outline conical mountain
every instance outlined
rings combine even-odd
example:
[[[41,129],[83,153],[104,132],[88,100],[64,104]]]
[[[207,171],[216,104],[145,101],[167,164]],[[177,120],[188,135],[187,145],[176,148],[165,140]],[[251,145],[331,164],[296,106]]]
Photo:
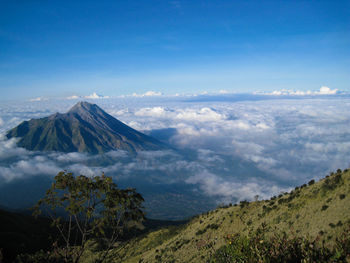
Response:
[[[108,114],[95,104],[84,102],[80,102],[75,105],[65,114],[56,113],[48,117],[26,121],[11,130],[7,134],[7,138],[19,137],[18,146],[23,147],[29,150],[46,151],[75,152],[81,152],[100,153],[119,149],[134,152],[144,150],[160,150],[167,147],[157,140],[135,130]]]

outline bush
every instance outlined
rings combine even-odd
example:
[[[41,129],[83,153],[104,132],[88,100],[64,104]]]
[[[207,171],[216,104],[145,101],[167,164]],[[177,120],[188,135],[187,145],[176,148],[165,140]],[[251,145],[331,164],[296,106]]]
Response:
[[[240,201],[240,207],[243,208],[249,205],[249,202],[245,200],[244,201]]]
[[[269,238],[265,237],[265,231],[263,228],[259,228],[256,232],[247,236],[242,236],[238,234],[232,235],[228,235],[226,238],[227,245],[225,245],[216,251],[210,262],[214,263],[235,262],[246,262],[250,263],[257,262],[282,262],[347,262],[346,259],[350,252],[350,229],[344,232],[340,239],[336,239],[336,244],[334,248],[330,249],[324,246],[324,243],[319,243],[316,238],[315,240],[311,241],[305,238],[294,237],[290,239],[287,237],[286,233],[276,234]]]
[[[328,207],[327,205],[323,205],[321,209],[321,211],[325,211]]]
[[[324,191],[333,190],[342,182],[342,175],[343,174],[340,173],[336,174],[326,178],[324,181],[323,185],[322,183],[322,188]]]
[[[331,228],[335,228],[337,226],[333,223],[329,223],[329,225]]]
[[[314,184],[315,182],[315,180],[310,180],[308,183],[309,186]]]

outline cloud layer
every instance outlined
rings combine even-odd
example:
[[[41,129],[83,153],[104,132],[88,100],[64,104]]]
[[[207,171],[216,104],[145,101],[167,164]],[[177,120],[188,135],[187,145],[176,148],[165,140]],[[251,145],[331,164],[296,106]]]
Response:
[[[34,176],[38,174],[52,176],[64,169],[79,174],[92,175],[104,172],[122,182],[132,182],[136,178],[142,178],[145,185],[160,184],[176,185],[185,184],[211,198],[215,196],[218,201],[233,201],[251,199],[256,195],[266,198],[312,179],[317,179],[338,168],[345,168],[349,167],[350,145],[350,98],[340,96],[332,98],[295,99],[279,100],[250,100],[229,102],[203,101],[195,102],[180,98],[160,100],[107,99],[97,103],[109,113],[134,128],[158,137],[180,150],[140,152],[136,157],[122,151],[115,151],[96,156],[78,153],[46,153],[32,152],[16,147],[15,140],[0,139],[0,185],[14,180]],[[0,104],[0,130],[3,134],[23,120],[45,116],[56,111],[66,112],[72,104],[64,100],[52,102],[30,102],[16,105]]]

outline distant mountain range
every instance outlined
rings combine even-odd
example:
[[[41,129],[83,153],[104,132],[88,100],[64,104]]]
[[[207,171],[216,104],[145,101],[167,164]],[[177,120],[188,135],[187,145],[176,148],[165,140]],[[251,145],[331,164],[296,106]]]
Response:
[[[7,133],[7,138],[19,137],[18,146],[34,151],[49,151],[72,152],[77,152],[100,153],[112,150],[125,150],[131,152],[146,150],[158,150],[167,149],[166,145],[153,138],[135,130],[108,114],[95,104],[84,102],[80,102],[75,105],[65,114],[57,113],[47,117],[25,121]]]

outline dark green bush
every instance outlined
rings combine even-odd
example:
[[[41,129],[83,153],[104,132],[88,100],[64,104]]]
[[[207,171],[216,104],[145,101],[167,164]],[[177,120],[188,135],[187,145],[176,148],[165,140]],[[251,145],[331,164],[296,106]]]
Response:
[[[315,183],[315,179],[314,181],[313,179],[309,181],[308,184],[309,185],[313,185]]]
[[[339,185],[342,183],[342,175],[341,173],[337,173],[337,174],[331,176],[325,179],[323,184],[322,185],[322,189],[325,191],[333,190]]]
[[[215,224],[209,224],[207,227],[207,228],[214,229],[214,230],[218,229],[219,225]]]
[[[243,208],[249,205],[249,202],[245,200],[244,201],[240,201],[240,207]]]
[[[327,205],[323,205],[321,209],[321,211],[325,211],[328,207]]]
[[[337,226],[333,223],[329,223],[329,225],[331,228],[335,228]]]
[[[227,245],[225,245],[216,251],[210,262],[215,263],[243,262],[252,263],[259,262],[263,263],[302,262],[347,262],[347,258],[350,253],[350,229],[344,232],[341,238],[337,239],[335,247],[332,249],[325,247],[323,243],[317,241],[317,237],[313,242],[305,238],[296,237],[288,238],[287,233],[276,234],[268,239],[265,235],[265,230],[261,228],[254,233],[247,236],[242,236],[238,234],[234,235],[229,235],[226,237]]]
[[[201,230],[199,230],[194,234],[198,235],[201,235],[205,233],[207,229],[205,228]]]

